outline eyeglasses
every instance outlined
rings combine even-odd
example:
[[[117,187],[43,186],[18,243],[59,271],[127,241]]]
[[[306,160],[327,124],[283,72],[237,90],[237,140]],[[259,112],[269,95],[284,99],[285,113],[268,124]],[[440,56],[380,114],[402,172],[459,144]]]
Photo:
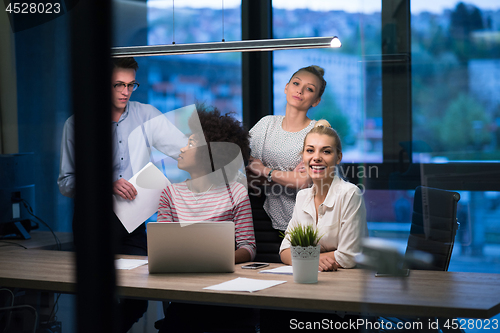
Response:
[[[127,83],[129,84],[123,83],[117,83],[113,85],[113,88],[118,92],[122,92],[125,88],[125,87],[127,88],[129,92],[135,91],[139,86],[139,83],[135,82],[133,83]]]

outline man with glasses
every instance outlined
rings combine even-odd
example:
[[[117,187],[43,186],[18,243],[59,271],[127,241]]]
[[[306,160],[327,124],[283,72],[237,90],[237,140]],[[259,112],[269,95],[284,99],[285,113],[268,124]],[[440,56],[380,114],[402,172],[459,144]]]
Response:
[[[134,58],[113,58],[113,69],[111,81],[111,118],[113,149],[112,153],[113,177],[113,193],[127,200],[134,200],[137,194],[135,187],[128,180],[145,165],[149,162],[150,148],[154,147],[163,153],[176,159],[180,153],[180,149],[186,145],[187,139],[161,112],[151,105],[130,101],[131,94],[140,86],[136,79],[136,73],[138,65]],[[70,116],[64,126],[61,149],[60,171],[58,181],[60,191],[63,195],[73,198],[75,194],[74,122],[74,117]],[[130,234],[115,215],[112,221],[116,232],[119,246],[118,253],[134,255],[147,255],[146,230],[144,222]],[[120,299],[121,321],[121,332],[127,332],[135,322],[139,320],[147,309],[148,302],[143,300]],[[140,137],[136,136],[137,130],[141,130],[144,135]]]

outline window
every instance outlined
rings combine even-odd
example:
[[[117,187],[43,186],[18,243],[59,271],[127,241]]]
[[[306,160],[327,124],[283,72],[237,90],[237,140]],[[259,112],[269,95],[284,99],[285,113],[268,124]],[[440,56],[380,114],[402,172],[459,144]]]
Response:
[[[241,64],[241,56],[238,52],[224,54],[209,54],[151,57],[147,57],[148,67],[148,75],[147,79],[149,86],[147,100],[161,111],[165,112],[198,102],[217,107],[223,112],[235,112],[240,120],[242,119]],[[226,1],[222,10],[221,4],[210,1],[190,1],[174,2],[176,8],[172,8],[172,2],[150,0],[147,4],[148,8],[147,20],[148,24],[147,45],[170,44],[174,42],[179,44],[215,42],[224,40],[241,40],[241,4],[237,1]]]
[[[371,235],[396,241],[402,249],[406,248],[415,186],[424,185],[458,191],[462,197],[457,208],[460,225],[449,270],[466,271],[499,272],[500,243],[499,192],[491,192],[498,184],[500,101],[498,96],[500,60],[500,5],[490,1],[472,0],[462,3],[458,0],[426,1],[354,1],[344,3],[317,1],[299,2],[273,0],[273,33],[275,38],[337,35],[343,43],[342,49],[300,50],[274,52],[274,114],[283,114],[285,105],[284,86],[298,68],[312,64],[325,68],[325,78],[328,83],[321,104],[308,112],[312,119],[326,118],[340,132],[344,150],[343,173],[364,190]]]
[[[382,162],[382,103],[381,69],[379,61],[374,61],[373,56],[380,60],[381,48],[381,2],[376,0],[359,2],[326,2],[319,0],[303,2],[278,1],[274,0],[273,5],[273,33],[275,38],[338,36],[343,45],[340,49],[323,49],[274,51],[274,114],[284,114],[286,102],[283,90],[294,72],[300,68],[311,65],[318,65],[324,69],[327,85],[321,103],[309,111],[308,116],[312,119],[327,119],[342,137],[345,162]]]
[[[441,163],[449,161],[500,161],[499,139],[500,109],[500,100],[497,93],[500,88],[500,20],[498,15],[500,8],[498,3],[471,0],[465,2],[447,1],[445,6],[423,7],[418,1],[412,2],[412,56],[413,140],[418,143],[413,150],[414,161],[428,163]]]
[[[493,171],[500,161],[498,122],[500,111],[500,102],[497,92],[500,88],[498,77],[500,65],[500,4],[481,0],[464,1],[435,1],[432,6],[421,1],[411,1],[412,114],[413,162],[420,164],[422,182],[428,181],[429,185],[446,182],[445,177],[456,177],[447,183],[450,188],[461,188],[461,182],[476,181],[485,183],[498,178],[498,172]],[[458,220],[460,225],[449,270],[465,271],[500,272],[500,267],[491,262],[497,262],[500,255],[498,232],[500,228],[498,192],[485,191],[492,188],[485,184],[472,191],[459,191],[461,198],[458,205]],[[447,169],[446,175],[435,176],[439,169]]]
[[[136,77],[142,86],[134,93],[134,100],[153,105],[161,111],[166,112],[198,102],[217,107],[223,112],[235,112],[240,120],[242,119],[241,66],[241,55],[237,53],[213,54],[147,57],[135,57],[140,66]],[[173,2],[169,1],[150,0],[145,2],[139,1],[115,1],[114,6],[114,47],[173,44],[204,43],[225,40],[241,40],[241,6],[239,1],[224,1],[224,8],[210,0]]]

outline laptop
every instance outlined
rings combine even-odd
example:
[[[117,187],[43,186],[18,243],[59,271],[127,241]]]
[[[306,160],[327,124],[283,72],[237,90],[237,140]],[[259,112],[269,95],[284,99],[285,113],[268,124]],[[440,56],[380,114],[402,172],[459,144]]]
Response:
[[[148,260],[149,273],[175,273],[194,272],[198,273],[209,272],[234,272],[235,264],[235,233],[234,222],[228,222],[151,222],[147,224]]]

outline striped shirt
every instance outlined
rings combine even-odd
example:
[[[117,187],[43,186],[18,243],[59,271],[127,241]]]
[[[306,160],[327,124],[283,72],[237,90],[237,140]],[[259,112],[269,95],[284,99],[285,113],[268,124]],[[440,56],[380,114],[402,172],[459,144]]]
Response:
[[[157,220],[159,222],[169,222],[228,221],[233,221],[235,224],[235,231],[236,249],[243,248],[250,252],[252,260],[255,257],[256,249],[251,208],[247,190],[243,185],[237,182],[231,183],[228,190],[228,186],[224,184],[210,189],[208,192],[198,193],[194,193],[190,191],[185,181],[183,182],[169,185],[164,189],[160,198]]]

